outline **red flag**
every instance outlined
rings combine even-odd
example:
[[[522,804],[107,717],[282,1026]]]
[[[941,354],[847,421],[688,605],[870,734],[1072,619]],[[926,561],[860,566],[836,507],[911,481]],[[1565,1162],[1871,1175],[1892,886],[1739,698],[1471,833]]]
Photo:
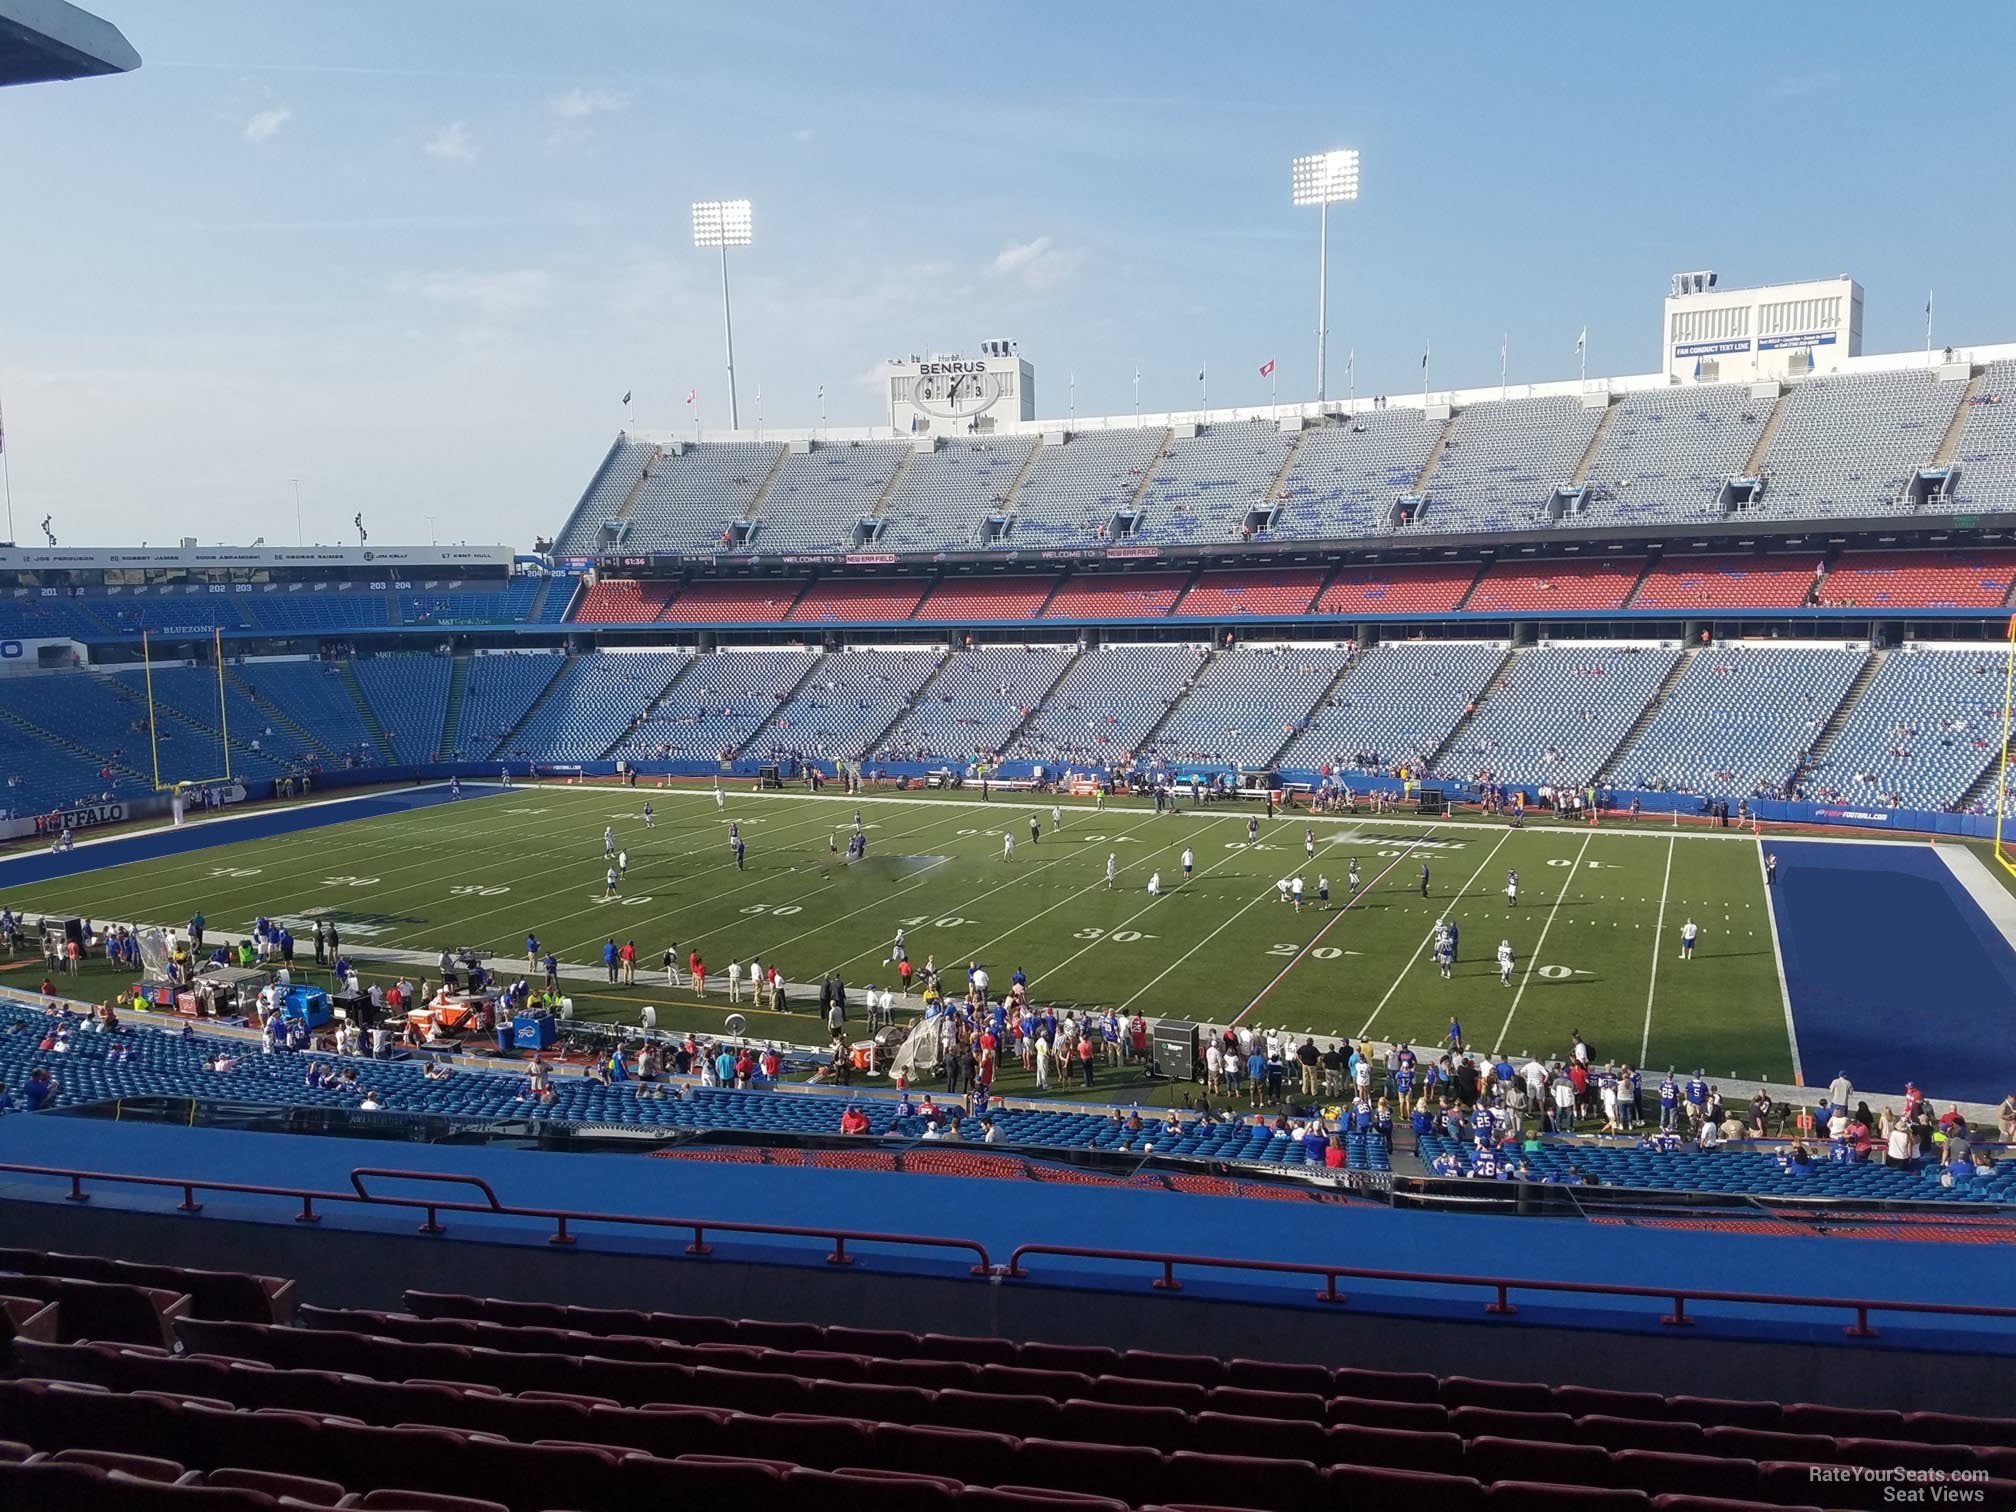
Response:
[[[1275,359],[1271,358],[1258,369],[1260,376],[1267,377],[1271,376],[1275,372],[1276,363]]]
[[[697,389],[690,389],[685,402],[689,405],[695,404],[697,397]]]

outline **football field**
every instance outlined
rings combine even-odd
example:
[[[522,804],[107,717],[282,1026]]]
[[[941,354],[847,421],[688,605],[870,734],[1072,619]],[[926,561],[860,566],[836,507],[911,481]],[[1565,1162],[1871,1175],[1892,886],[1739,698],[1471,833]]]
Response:
[[[1441,1045],[1454,1017],[1473,1048],[1562,1055],[1577,1029],[1603,1059],[1791,1082],[1797,1061],[1756,841],[1736,832],[1676,833],[1659,826],[1435,822],[1358,817],[1261,819],[1258,843],[1247,842],[1254,803],[1157,814],[1141,801],[1065,802],[1059,829],[1046,799],[1011,796],[729,794],[719,808],[710,790],[558,786],[521,789],[9,887],[4,900],[17,909],[178,926],[200,908],[214,930],[243,930],[260,914],[291,922],[304,937],[312,917],[336,921],[347,945],[426,951],[471,947],[521,959],[528,931],[570,964],[596,965],[605,939],[636,942],[641,962],[698,949],[710,967],[709,997],[667,987],[655,968],[631,988],[574,985],[578,1014],[634,1022],[643,1003],[658,1006],[663,1023],[708,1027],[726,1012],[721,973],[731,956],[774,963],[795,983],[838,971],[852,990],[891,983],[890,941],[901,926],[913,960],[953,968],[980,960],[1000,988],[1019,967],[1038,1001]],[[796,1016],[748,1015],[754,1034],[817,1040],[804,992]],[[1429,953],[1438,918],[1459,927],[1459,958],[1447,980]],[[605,899],[604,826],[630,858],[619,895]],[[857,809],[869,844],[865,861],[842,859]],[[737,869],[727,839],[731,820],[747,839],[746,869]],[[1303,877],[1302,908],[1280,902],[1278,880]],[[1680,930],[1691,919],[1700,932],[1694,960],[1681,959]],[[1494,956],[1508,939],[1517,964],[1506,986]],[[1354,898],[1345,880],[1355,857],[1364,883]],[[1504,895],[1511,869],[1521,878],[1516,907]]]

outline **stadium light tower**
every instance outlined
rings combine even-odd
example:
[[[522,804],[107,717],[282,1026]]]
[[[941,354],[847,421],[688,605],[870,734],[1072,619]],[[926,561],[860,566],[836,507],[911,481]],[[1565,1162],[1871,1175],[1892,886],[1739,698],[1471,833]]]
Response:
[[[1316,384],[1318,402],[1326,398],[1327,368],[1327,220],[1330,203],[1357,200],[1359,191],[1360,153],[1355,149],[1337,149],[1299,157],[1292,161],[1291,181],[1294,206],[1316,205],[1319,209],[1319,277]]]
[[[750,246],[753,239],[752,207],[749,199],[694,201],[692,208],[694,245],[700,248],[718,248],[720,252],[726,359],[730,409],[731,429],[740,429],[734,373],[733,340],[728,271],[728,248]]]

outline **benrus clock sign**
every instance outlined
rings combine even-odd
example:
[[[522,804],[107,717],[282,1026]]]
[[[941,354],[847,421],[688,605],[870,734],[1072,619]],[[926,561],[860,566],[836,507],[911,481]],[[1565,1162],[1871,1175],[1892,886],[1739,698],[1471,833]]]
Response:
[[[990,372],[979,362],[941,361],[923,363],[912,385],[911,398],[918,409],[942,418],[969,418],[984,412],[1000,400],[1013,392],[1013,373],[997,371]]]

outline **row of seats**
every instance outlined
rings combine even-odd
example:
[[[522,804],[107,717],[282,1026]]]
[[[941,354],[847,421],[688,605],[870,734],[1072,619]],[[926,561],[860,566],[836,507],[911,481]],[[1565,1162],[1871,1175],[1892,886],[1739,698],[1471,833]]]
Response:
[[[1802,377],[1783,400],[1751,396],[1747,385],[1692,385],[1629,394],[1593,406],[1576,394],[1468,402],[1447,419],[1421,408],[1377,409],[1287,428],[1252,420],[1186,426],[1092,425],[1061,434],[963,438],[920,450],[908,441],[651,443],[619,438],[557,537],[556,552],[582,558],[607,549],[727,552],[843,551],[864,543],[862,519],[880,519],[876,545],[899,552],[1096,547],[1114,542],[1123,516],[1133,516],[1125,539],[1163,546],[1342,540],[1392,534],[1705,525],[1725,520],[1725,483],[1754,465],[1768,484],[1748,513],[1772,519],[1862,518],[1916,511],[1909,484],[1958,420],[1953,507],[1984,514],[2011,507],[2016,451],[2005,407],[2016,363],[1984,367],[1971,406],[1960,411],[1967,385],[1912,371]],[[1557,520],[1553,494],[1581,480],[1584,506]],[[1421,517],[1400,523],[1395,501],[1420,489],[1427,498]],[[1775,405],[1779,414],[1768,447],[1752,462]]]
[[[1649,611],[1724,613],[1733,609],[1795,609],[1814,604],[1889,610],[1985,609],[2004,605],[2016,580],[2016,551],[1849,552],[1825,570],[1820,557],[1736,555],[1670,556],[1648,565],[1642,556],[1592,561],[1513,558],[1490,564],[1406,564],[1382,567],[1248,569],[1065,577],[947,578],[925,591],[925,579],[854,579],[677,585],[603,579],[585,591],[575,618],[584,623],[979,623],[1028,620],[1196,619],[1217,621],[1305,615],[1473,614],[1526,616]]]
[[[772,1371],[396,1340],[374,1336],[182,1322],[189,1359],[131,1348],[15,1344],[31,1381],[0,1387],[11,1427],[30,1441],[117,1448],[195,1463],[241,1462],[240,1419],[294,1437],[273,1417],[310,1412],[321,1419],[311,1442],[365,1451],[375,1478],[540,1508],[559,1477],[578,1472],[567,1507],[602,1506],[624,1491],[586,1460],[523,1453],[508,1457],[512,1484],[455,1462],[454,1442],[478,1434],[527,1447],[591,1447],[621,1466],[634,1454],[672,1460],[688,1454],[760,1457],[785,1468],[861,1468],[899,1474],[956,1472],[964,1484],[1017,1485],[1124,1497],[1129,1505],[1174,1501],[1285,1512],[1334,1504],[1328,1466],[1411,1471],[1549,1489],[1553,1500],[1519,1499],[1518,1506],[1644,1507],[1648,1494],[1677,1491],[1769,1505],[1810,1505],[1816,1463],[1986,1474],[1988,1487],[2008,1486],[2016,1450],[1967,1441],[1948,1443],[1522,1408],[1337,1398],[1338,1421],[1286,1415],[1301,1394],[1262,1387],[1216,1389],[1233,1412],[1073,1395],[1084,1374],[979,1365],[979,1390],[953,1384],[928,1361],[896,1361],[904,1380],[833,1380],[771,1356]],[[1547,1388],[1486,1381],[1510,1400],[1547,1400]],[[388,1441],[370,1430],[403,1425],[433,1437]],[[613,1341],[563,1337],[570,1350],[592,1351]],[[1828,1505],[1871,1506],[1879,1503],[1828,1491]],[[1379,1426],[1362,1418],[1444,1424],[1440,1428]],[[1143,1389],[1187,1383],[1116,1377]]]
[[[441,580],[395,591],[362,583],[268,583],[217,593],[209,585],[155,589],[118,589],[45,598],[38,590],[21,590],[0,599],[0,635],[101,639],[149,633],[158,640],[206,638],[213,629],[293,634],[434,625],[497,626],[558,623],[568,610],[572,578],[552,587],[546,578],[520,575],[493,587],[476,587],[464,580]]]

